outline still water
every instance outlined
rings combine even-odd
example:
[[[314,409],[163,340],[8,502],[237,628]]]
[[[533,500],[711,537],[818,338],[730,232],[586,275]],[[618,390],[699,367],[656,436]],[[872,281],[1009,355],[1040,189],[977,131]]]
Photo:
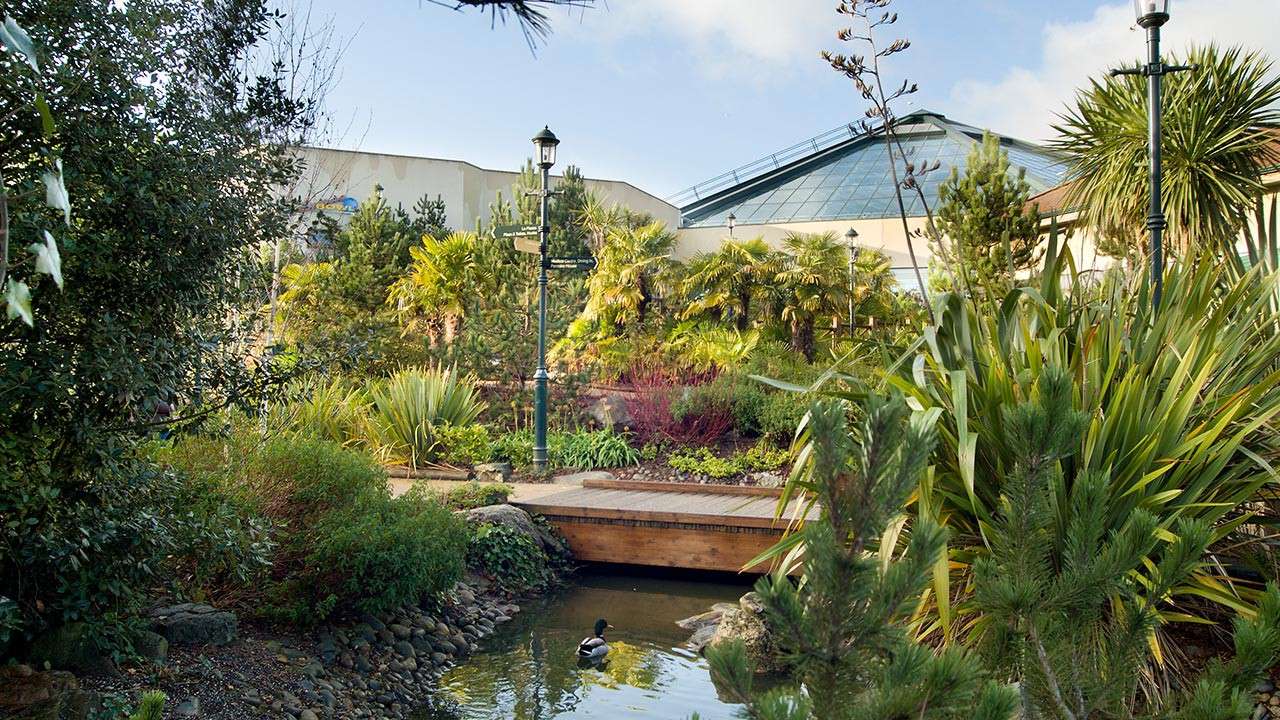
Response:
[[[706,661],[684,647],[690,634],[674,625],[676,621],[707,610],[714,602],[733,602],[750,587],[745,585],[614,575],[598,574],[579,576],[573,586],[552,597],[529,603],[517,617],[484,642],[484,649],[440,678],[442,708],[426,713],[418,720],[559,720],[571,718],[621,720],[628,718],[676,720],[698,713],[705,720],[725,720],[738,717],[737,706],[721,702],[709,677]],[[590,634],[594,620],[603,617],[616,627],[605,635],[611,648],[606,661],[595,666],[581,665],[575,655],[576,644]]]

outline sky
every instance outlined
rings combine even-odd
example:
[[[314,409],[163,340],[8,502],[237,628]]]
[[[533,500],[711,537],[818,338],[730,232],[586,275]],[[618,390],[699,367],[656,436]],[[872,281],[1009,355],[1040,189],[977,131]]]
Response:
[[[549,9],[554,32],[532,52],[516,24],[492,26],[487,13],[455,11],[426,0],[312,0],[312,20],[330,19],[344,47],[326,103],[334,119],[331,130],[318,144],[369,151],[464,160],[486,168],[516,169],[531,152],[530,138],[546,124],[561,138],[557,167],[574,164],[588,177],[624,180],[661,198],[862,116],[865,106],[851,84],[818,58],[819,50],[851,51],[834,36],[849,20],[834,13],[835,0],[602,0],[592,9]],[[1030,140],[1050,139],[1054,120],[1088,79],[1113,67],[1134,64],[1144,52],[1144,32],[1135,27],[1131,2],[1088,0],[896,0],[897,24],[876,30],[881,39],[907,38],[912,44],[885,71],[891,85],[909,79],[921,90],[895,107],[899,115],[923,107],[962,122]],[[1280,59],[1280,0],[1171,0],[1171,20],[1164,28],[1165,47],[1175,53],[1193,44],[1244,45]]]

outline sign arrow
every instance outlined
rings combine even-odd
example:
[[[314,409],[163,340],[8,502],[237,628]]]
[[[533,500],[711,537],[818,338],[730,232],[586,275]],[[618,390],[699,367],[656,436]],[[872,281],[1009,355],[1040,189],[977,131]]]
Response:
[[[497,225],[493,231],[493,236],[497,239],[504,239],[518,237],[538,236],[541,230],[541,226],[537,224],[524,224],[522,225]]]
[[[591,256],[578,257],[572,256],[566,256],[562,257],[547,257],[545,268],[555,270],[590,270],[595,268],[597,263],[595,258]]]

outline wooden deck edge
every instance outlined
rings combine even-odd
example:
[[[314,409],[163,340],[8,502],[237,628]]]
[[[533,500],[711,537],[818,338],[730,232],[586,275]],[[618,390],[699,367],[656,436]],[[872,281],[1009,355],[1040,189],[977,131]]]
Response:
[[[582,482],[582,487],[587,488],[689,493],[780,498],[783,489],[756,486],[724,485],[652,481],[640,481],[593,479],[587,479]]]
[[[472,476],[468,470],[439,468],[420,468],[416,470],[402,466],[383,466],[390,478],[397,479],[418,480],[422,479],[437,480],[468,480]]]
[[[571,517],[587,517],[607,520],[644,521],[691,525],[770,529],[782,532],[788,525],[788,517],[784,516],[776,521],[770,518],[743,516],[732,516],[678,512],[629,510],[618,508],[593,508],[544,504],[537,500],[511,503],[530,513],[548,516]]]

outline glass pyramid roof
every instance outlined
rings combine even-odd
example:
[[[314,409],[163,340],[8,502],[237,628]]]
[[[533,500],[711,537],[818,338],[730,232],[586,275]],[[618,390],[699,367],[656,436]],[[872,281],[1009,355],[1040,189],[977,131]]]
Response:
[[[730,212],[738,225],[898,217],[898,207],[882,134],[861,135],[724,189],[681,208],[683,227],[725,226]],[[938,201],[938,188],[949,176],[953,166],[963,171],[971,149],[981,141],[982,130],[947,121],[940,115],[919,114],[899,119],[898,136],[909,159],[918,167],[938,161],[940,168],[927,174],[921,184],[931,207]],[[1041,147],[1001,137],[1002,148],[1008,153],[1012,172],[1022,166],[1033,195],[1062,183],[1065,170],[1059,159]],[[908,217],[925,215],[915,192],[903,192]]]

